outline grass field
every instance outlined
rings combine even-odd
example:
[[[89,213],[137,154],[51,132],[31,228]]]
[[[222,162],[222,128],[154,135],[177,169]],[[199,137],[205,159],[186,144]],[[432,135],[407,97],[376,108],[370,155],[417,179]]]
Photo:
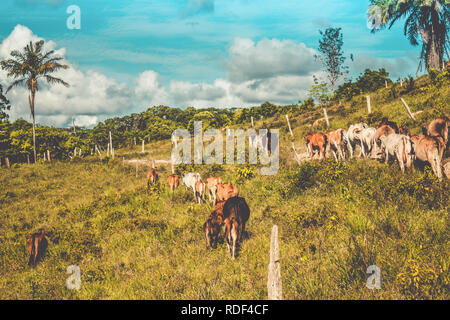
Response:
[[[275,224],[279,225],[281,273],[284,299],[449,299],[449,235],[449,218],[450,196],[448,180],[439,183],[428,168],[402,174],[395,163],[389,166],[368,160],[306,162],[299,166],[293,159],[284,117],[268,121],[281,130],[280,171],[276,176],[256,176],[246,180],[238,179],[235,166],[198,166],[191,168],[200,172],[204,178],[215,171],[226,181],[236,184],[252,211],[247,227],[248,235],[243,241],[237,260],[230,260],[223,242],[214,250],[206,250],[202,227],[211,210],[210,204],[195,204],[193,194],[182,186],[171,196],[165,184],[171,168],[159,167],[162,187],[147,192],[144,167],[136,178],[135,168],[122,166],[122,158],[168,159],[171,148],[169,140],[147,145],[148,154],[142,155],[137,150],[117,150],[116,160],[90,158],[64,163],[21,165],[0,171],[0,299],[266,299],[271,227]],[[409,121],[399,100],[391,100],[385,88],[371,96],[375,116],[384,115],[419,132],[420,124]],[[368,118],[363,97],[357,97],[341,106],[334,106],[329,112],[332,128],[345,127],[350,123]],[[42,226],[48,230],[49,248],[42,262],[34,269],[28,267],[25,237]],[[304,151],[302,137],[305,132],[322,128],[312,128],[308,125],[321,117],[320,110],[292,116],[292,123],[299,151]],[[434,116],[432,109],[426,106],[427,94],[418,92],[406,97],[413,111],[424,110],[418,117],[420,122]],[[81,290],[67,290],[66,285],[66,268],[77,264],[81,270]],[[368,290],[366,267],[376,264],[382,271],[382,289]],[[450,97],[449,88],[442,88],[441,95]],[[448,112],[448,102],[444,99],[444,109]]]

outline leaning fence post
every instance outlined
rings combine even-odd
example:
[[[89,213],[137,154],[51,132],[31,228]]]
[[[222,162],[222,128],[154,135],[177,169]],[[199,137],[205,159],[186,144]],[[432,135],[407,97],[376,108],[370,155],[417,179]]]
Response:
[[[294,136],[292,131],[289,119],[288,114],[284,115],[286,116],[286,118],[288,125],[289,131],[292,137],[293,136]]]
[[[329,121],[329,119],[327,113],[326,108],[323,108],[324,115],[326,122],[328,128],[330,126]]]
[[[403,98],[401,98],[401,100],[409,115],[413,120],[417,120],[413,117],[415,116],[411,113],[411,111],[409,107]]]
[[[279,253],[278,234],[278,226],[274,225],[272,229],[271,241],[270,248],[270,261],[269,266],[267,288],[268,286],[268,300],[282,300],[282,285],[280,269]]]
[[[373,113],[372,112],[371,107],[371,100],[370,95],[368,95],[366,96],[367,102],[368,115],[369,114]]]

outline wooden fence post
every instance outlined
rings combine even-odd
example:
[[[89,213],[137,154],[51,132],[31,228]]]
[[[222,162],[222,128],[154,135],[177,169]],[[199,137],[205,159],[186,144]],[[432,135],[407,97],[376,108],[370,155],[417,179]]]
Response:
[[[252,115],[251,117],[251,121],[252,129],[254,126],[254,120]]]
[[[7,168],[10,168],[10,162],[8,157],[5,157],[5,164]]]
[[[289,131],[292,137],[294,136],[292,131],[289,119],[288,114],[286,114],[286,118],[288,125]]]
[[[145,153],[145,140],[142,140],[142,153]]]
[[[401,98],[401,100],[410,117],[414,120],[416,120],[414,116],[411,112],[410,108],[409,107],[403,98]]]
[[[51,161],[51,159],[50,150],[47,150],[47,158],[50,163]]]
[[[323,108],[324,115],[326,122],[328,128],[330,126],[329,121],[329,119],[327,113],[326,108]]]
[[[369,114],[373,113],[372,112],[371,105],[371,100],[370,95],[368,95],[366,96],[367,102],[368,115]]]
[[[272,229],[270,249],[270,261],[269,266],[267,288],[268,286],[268,300],[282,300],[282,283],[280,269],[279,253],[278,234],[278,228],[275,224]]]

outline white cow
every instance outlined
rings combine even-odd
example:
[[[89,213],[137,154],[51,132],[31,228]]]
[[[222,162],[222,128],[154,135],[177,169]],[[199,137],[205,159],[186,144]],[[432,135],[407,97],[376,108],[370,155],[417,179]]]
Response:
[[[359,137],[357,136],[357,132],[359,132],[366,128],[368,128],[368,125],[364,123],[359,123],[350,126],[345,136],[345,140],[350,153],[350,158],[353,158],[353,152],[357,144],[360,143]],[[361,152],[360,155],[361,157]]]
[[[358,132],[359,128],[355,133],[357,137],[360,142],[361,149],[360,156],[367,157],[372,151],[376,151],[375,142],[375,140],[374,140],[377,129],[370,127],[364,129]]]
[[[188,174],[183,174],[182,181],[183,184],[189,189],[189,188],[192,189],[195,198],[196,193],[196,189],[195,188],[198,181],[201,181],[201,177],[199,173],[186,173]]]
[[[414,155],[413,145],[411,140],[408,136],[399,134],[391,134],[389,135],[380,137],[381,145],[385,152],[385,163],[389,163],[388,162],[389,155],[396,157],[402,172],[406,171],[405,170],[405,165],[407,168],[411,168],[413,163]]]

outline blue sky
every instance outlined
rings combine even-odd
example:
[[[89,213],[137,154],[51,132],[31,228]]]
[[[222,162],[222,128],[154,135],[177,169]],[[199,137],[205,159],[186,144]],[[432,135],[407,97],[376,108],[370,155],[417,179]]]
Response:
[[[356,58],[353,63],[348,60],[352,78],[367,68],[385,67],[396,78],[415,73],[421,48],[411,46],[403,35],[401,23],[391,29],[372,34],[366,25],[368,0],[354,0],[277,1],[269,0],[90,0],[3,0],[0,15],[0,40],[5,48],[12,48],[10,43],[7,47],[4,38],[19,43],[27,37],[38,37],[54,43],[52,48],[60,49],[71,66],[80,76],[68,74],[69,79],[87,82],[94,76],[105,82],[104,92],[92,90],[91,94],[100,96],[113,92],[112,96],[127,96],[128,100],[116,101],[109,97],[108,103],[117,104],[108,109],[95,104],[89,112],[86,107],[78,108],[74,96],[82,86],[74,83],[73,91],[66,93],[58,88],[70,109],[58,107],[58,97],[43,93],[42,104],[51,105],[50,112],[42,110],[41,123],[67,125],[72,116],[78,117],[81,124],[90,125],[107,117],[141,111],[154,104],[163,103],[181,107],[192,105],[196,107],[221,107],[254,105],[267,100],[277,103],[294,103],[306,97],[313,73],[320,75],[320,68],[310,59],[318,45],[319,30],[330,26],[341,27],[344,35],[344,49],[347,55],[353,54]],[[81,30],[69,30],[66,26],[67,15],[66,10],[69,5],[78,5],[81,10]],[[10,117],[26,117],[26,99],[19,98],[22,92],[18,91],[11,98],[18,106]],[[0,78],[0,83],[7,83],[6,79]]]

